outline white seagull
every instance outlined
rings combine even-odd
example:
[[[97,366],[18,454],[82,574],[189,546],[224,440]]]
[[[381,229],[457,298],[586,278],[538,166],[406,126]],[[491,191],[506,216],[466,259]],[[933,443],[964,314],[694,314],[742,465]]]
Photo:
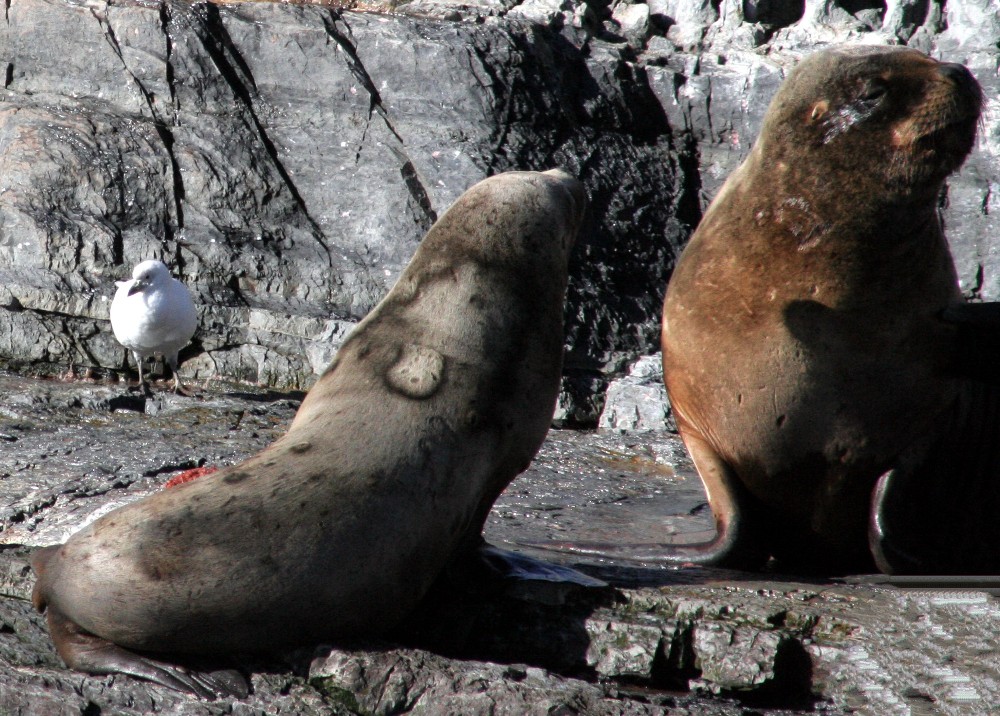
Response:
[[[176,393],[187,394],[177,374],[178,352],[190,341],[197,327],[197,318],[194,303],[186,286],[172,277],[164,264],[156,260],[147,260],[134,267],[131,280],[116,282],[118,287],[110,309],[110,319],[115,337],[123,346],[132,351],[138,365],[140,389],[145,385],[142,363],[144,359],[153,356],[162,356],[173,371]]]

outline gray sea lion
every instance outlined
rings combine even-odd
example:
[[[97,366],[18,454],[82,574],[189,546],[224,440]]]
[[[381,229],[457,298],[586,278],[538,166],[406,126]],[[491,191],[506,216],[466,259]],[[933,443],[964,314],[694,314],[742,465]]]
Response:
[[[268,650],[332,639],[384,633],[412,609],[450,559],[481,544],[481,529],[492,503],[513,477],[526,468],[547,433],[559,387],[563,347],[563,310],[568,258],[586,206],[583,186],[561,170],[501,174],[471,188],[436,222],[389,294],[355,329],[303,403],[286,435],[250,460],[115,510],[36,558],[35,606],[46,611],[53,640],[68,666],[92,673],[124,672],[203,695],[242,690],[223,678],[177,666],[149,654],[194,655]]]
[[[701,545],[661,545],[657,559],[755,568],[772,555],[794,566],[829,571],[871,569],[873,551],[880,567],[888,571],[984,569],[989,566],[947,548],[945,561],[915,547],[911,537],[922,530],[945,540],[941,520],[962,521],[957,511],[920,524],[899,512],[906,501],[928,501],[913,475],[929,480],[928,466],[949,449],[935,441],[980,413],[967,407],[974,396],[991,405],[988,389],[965,380],[954,359],[960,335],[947,312],[963,313],[955,271],[938,216],[938,200],[946,177],[961,165],[974,143],[982,102],[981,90],[968,70],[904,48],[844,47],[813,54],[793,69],[770,105],[759,138],[745,163],[728,178],[684,251],[669,282],[663,310],[662,340],[665,380],[678,427],[703,482],[717,527],[716,539]],[[975,480],[993,479],[980,470]],[[987,421],[996,436],[996,417]]]

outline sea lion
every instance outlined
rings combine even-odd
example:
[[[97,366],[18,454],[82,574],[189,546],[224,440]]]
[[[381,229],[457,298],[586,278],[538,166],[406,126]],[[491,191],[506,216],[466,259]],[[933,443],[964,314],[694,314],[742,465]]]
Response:
[[[910,48],[839,47],[808,56],[791,72],[770,104],[759,138],[745,162],[725,182],[678,261],[665,296],[662,329],[664,378],[680,434],[703,482],[718,530],[715,540],[701,545],[662,545],[659,559],[754,568],[771,556],[796,567],[836,572],[872,569],[874,556],[882,570],[963,570],[986,565],[929,558],[883,523],[907,501],[926,501],[920,490],[903,488],[947,449],[927,450],[956,424],[968,424],[970,399],[985,389],[964,379],[954,361],[959,333],[946,312],[961,311],[962,296],[938,215],[938,201],[946,177],[960,166],[974,144],[983,99],[978,83],[964,66],[936,61]],[[904,518],[892,520],[900,535],[929,527]],[[892,498],[893,475],[900,488]]]
[[[68,666],[91,673],[123,672],[205,696],[241,692],[239,685],[150,656],[256,652],[347,637],[383,634],[411,610],[450,559],[481,544],[481,529],[493,502],[511,480],[527,467],[547,433],[559,388],[563,348],[563,310],[569,254],[582,220],[587,198],[581,184],[560,170],[499,174],[472,187],[433,225],[388,296],[357,326],[300,407],[286,435],[249,460],[117,509],[35,558],[34,606],[45,611],[55,645]]]

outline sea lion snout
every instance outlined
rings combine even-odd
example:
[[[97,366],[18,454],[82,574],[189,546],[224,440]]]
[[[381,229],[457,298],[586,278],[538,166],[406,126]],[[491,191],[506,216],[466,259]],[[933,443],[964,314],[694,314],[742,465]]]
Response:
[[[959,89],[961,93],[975,100],[976,110],[980,109],[983,101],[983,95],[981,87],[978,82],[969,70],[963,65],[956,63],[940,63],[937,69],[939,74],[951,81]]]

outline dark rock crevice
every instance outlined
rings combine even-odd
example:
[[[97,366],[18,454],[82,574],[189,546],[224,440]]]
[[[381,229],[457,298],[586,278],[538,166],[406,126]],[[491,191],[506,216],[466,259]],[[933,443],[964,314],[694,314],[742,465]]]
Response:
[[[165,44],[165,77],[170,96],[170,106],[174,116],[169,124],[164,117],[156,126],[171,162],[173,202],[178,232],[184,229],[184,201],[185,195],[182,172],[174,151],[175,137],[168,127],[176,121],[177,101],[173,66],[172,62],[173,42],[170,29],[171,17],[168,3],[163,3],[160,7],[159,18]],[[180,263],[179,268],[183,270],[183,253],[178,250],[175,254],[175,259]],[[168,231],[173,229],[165,219],[164,224]]]
[[[109,19],[91,8],[90,12],[101,27],[107,41],[142,97],[149,111],[150,121],[166,152],[171,167],[172,185],[170,193],[173,197],[174,217],[164,216],[161,223],[167,242],[172,242],[175,228],[179,231],[184,229],[183,201],[184,194],[183,179],[174,150],[175,139],[170,127],[168,119],[161,116],[157,108],[154,94],[128,65]],[[168,84],[171,88],[171,105],[173,105],[173,91],[170,72],[169,51],[170,34],[168,24],[167,5],[160,7],[160,17],[163,34],[168,46],[166,65],[168,69]],[[124,177],[118,183],[121,192],[120,205],[125,206],[124,187]]]
[[[469,63],[472,74],[486,94],[486,98],[490,103],[496,125],[491,134],[491,145],[482,153],[485,160],[483,168],[485,174],[489,176],[501,172],[508,163],[506,159],[508,136],[516,123],[514,101],[514,93],[507,85],[503,76],[502,68],[495,68],[496,58],[492,44],[488,42],[482,44],[475,41],[467,51],[474,54],[475,62]],[[507,82],[517,77],[516,73],[507,76]],[[479,69],[486,73],[486,78],[479,77]],[[507,63],[509,67],[515,63]]]
[[[209,3],[192,6],[191,12],[199,21],[200,39],[214,64],[248,119],[269,161],[280,177],[283,185],[291,196],[301,216],[310,228],[313,239],[319,244],[326,255],[328,267],[334,266],[332,253],[322,229],[310,213],[308,207],[295,183],[281,159],[280,155],[264,124],[259,118],[255,105],[256,84],[252,74],[238,47],[231,38],[223,20],[219,6]]]
[[[415,164],[406,151],[406,144],[390,117],[375,83],[361,59],[349,25],[341,11],[331,9],[322,18],[326,33],[346,55],[348,67],[369,96],[369,122],[374,114],[378,114],[395,141],[388,147],[399,163],[400,176],[410,196],[410,207],[414,212],[417,224],[425,233],[437,219],[437,214]],[[337,26],[341,24],[346,28],[343,33]]]

